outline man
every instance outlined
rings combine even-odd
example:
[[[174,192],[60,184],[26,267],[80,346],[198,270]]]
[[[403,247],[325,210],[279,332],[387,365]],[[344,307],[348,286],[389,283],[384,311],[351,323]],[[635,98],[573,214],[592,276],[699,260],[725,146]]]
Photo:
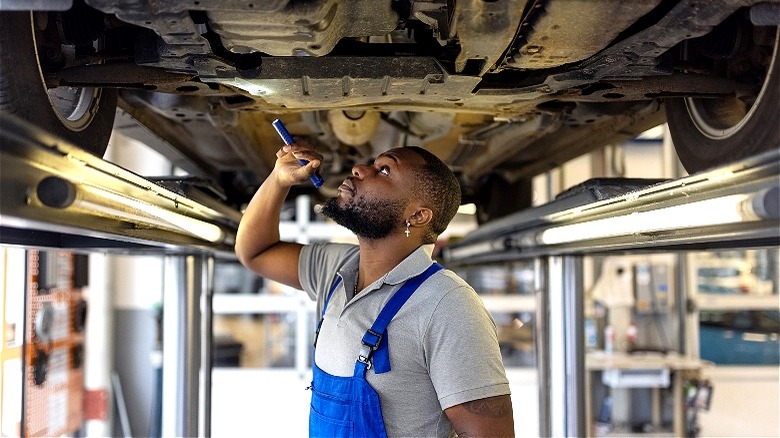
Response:
[[[297,144],[278,150],[276,166],[251,200],[239,226],[235,247],[239,261],[259,275],[306,291],[317,303],[319,321],[315,342],[310,420],[310,436],[453,436],[510,436],[514,435],[511,399],[499,349],[494,322],[473,289],[452,272],[443,269],[431,259],[434,241],[454,216],[460,202],[460,190],[456,178],[443,162],[420,147],[393,148],[368,164],[354,166],[352,175],[340,185],[338,195],[325,203],[322,213],[356,233],[360,245],[322,244],[303,245],[280,241],[279,222],[281,207],[292,185],[305,183],[322,163],[322,156],[307,145]]]

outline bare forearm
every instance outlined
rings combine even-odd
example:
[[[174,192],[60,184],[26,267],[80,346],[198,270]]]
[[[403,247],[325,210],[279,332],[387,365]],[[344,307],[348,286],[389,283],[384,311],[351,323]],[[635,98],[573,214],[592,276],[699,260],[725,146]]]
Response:
[[[320,164],[323,157],[307,145],[285,146],[277,152],[277,160],[271,173],[262,184],[247,207],[238,229],[235,246],[235,252],[240,262],[253,271],[269,279],[298,288],[301,287],[298,275],[298,260],[302,246],[298,243],[281,242],[279,230],[281,209],[292,185],[306,182]],[[299,160],[305,160],[309,163],[302,166]]]
[[[452,423],[458,437],[514,437],[514,425],[512,405],[510,395],[485,398],[465,403],[448,408],[445,413]]]
[[[264,182],[252,198],[242,218],[238,228],[235,246],[236,255],[241,263],[249,267],[253,259],[281,240],[279,231],[281,208],[286,197],[289,192],[289,186],[285,186],[279,183],[272,173]]]

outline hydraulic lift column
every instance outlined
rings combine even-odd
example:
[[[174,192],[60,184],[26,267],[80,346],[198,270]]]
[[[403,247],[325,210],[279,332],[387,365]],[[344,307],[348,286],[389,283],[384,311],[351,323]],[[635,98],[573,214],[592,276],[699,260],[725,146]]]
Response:
[[[544,352],[539,365],[544,365],[545,373],[539,378],[540,396],[540,410],[547,408],[546,415],[540,417],[540,433],[544,436],[586,436],[585,413],[584,345],[583,320],[583,305],[582,256],[551,256],[545,258],[545,262],[536,265],[542,267],[547,292],[538,294],[540,309],[537,330],[538,345],[544,343]]]
[[[213,257],[202,255],[166,256],[165,273],[163,343],[164,380],[163,399],[167,402],[163,405],[162,428],[163,436],[184,436],[193,437],[210,435],[211,343],[211,301],[213,293]],[[203,393],[199,392],[202,384]]]

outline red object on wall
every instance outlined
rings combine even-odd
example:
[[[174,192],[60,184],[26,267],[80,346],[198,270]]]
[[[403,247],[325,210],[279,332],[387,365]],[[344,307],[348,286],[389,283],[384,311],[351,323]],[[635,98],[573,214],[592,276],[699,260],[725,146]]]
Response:
[[[102,420],[104,421],[108,419],[108,397],[107,390],[103,389],[98,389],[94,390],[85,390],[84,395],[84,407],[83,405],[84,420]]]

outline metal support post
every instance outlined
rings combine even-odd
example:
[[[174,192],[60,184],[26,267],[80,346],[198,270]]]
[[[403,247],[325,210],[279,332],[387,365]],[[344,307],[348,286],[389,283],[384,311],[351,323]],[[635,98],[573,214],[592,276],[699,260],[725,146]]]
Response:
[[[549,361],[547,365],[549,376],[549,412],[550,432],[549,436],[586,436],[585,423],[585,388],[583,305],[582,256],[554,256],[547,259],[547,286],[548,335]]]
[[[675,301],[679,325],[678,336],[678,347],[680,354],[690,357],[698,356],[698,349],[696,352],[690,351],[688,343],[689,328],[688,325],[688,302],[689,298],[688,293],[688,281],[695,281],[695,277],[689,279],[687,274],[688,266],[688,256],[685,254],[679,254],[675,256],[676,261],[675,288]]]
[[[535,336],[535,345],[538,381],[539,401],[539,437],[551,437],[550,406],[550,352],[549,323],[550,319],[549,310],[549,293],[547,288],[549,271],[547,267],[547,258],[534,258],[536,312],[534,332]]]
[[[202,436],[207,437],[211,436],[212,367],[214,354],[213,353],[213,304],[214,282],[214,266],[215,262],[213,256],[203,257],[202,264],[205,269],[204,275],[205,280],[202,286],[202,318],[201,365],[203,381],[202,386],[203,390],[201,403],[203,408],[202,422],[201,423]]]
[[[165,275],[163,341],[163,436],[199,437],[199,419],[201,399],[200,394],[200,375],[202,358],[201,332],[201,300],[208,283],[206,273],[206,259],[203,255],[166,256]]]
[[[182,290],[184,294],[180,303],[180,318],[178,326],[180,345],[178,360],[182,374],[179,380],[181,384],[179,392],[182,402],[181,416],[179,420],[181,436],[191,437],[198,436],[199,395],[199,381],[200,361],[192,358],[200,358],[201,341],[200,336],[201,325],[200,302],[203,286],[203,272],[202,257],[190,255],[184,257],[184,282]]]

